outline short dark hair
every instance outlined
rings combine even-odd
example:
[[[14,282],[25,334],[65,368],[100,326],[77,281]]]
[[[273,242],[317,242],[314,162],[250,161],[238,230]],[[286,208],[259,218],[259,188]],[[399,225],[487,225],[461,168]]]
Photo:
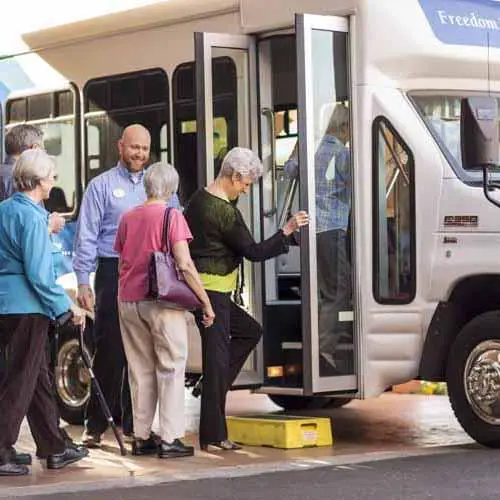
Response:
[[[5,151],[7,156],[19,155],[26,150],[31,149],[34,145],[43,146],[43,133],[41,129],[35,125],[25,124],[14,125],[6,134],[5,139]]]

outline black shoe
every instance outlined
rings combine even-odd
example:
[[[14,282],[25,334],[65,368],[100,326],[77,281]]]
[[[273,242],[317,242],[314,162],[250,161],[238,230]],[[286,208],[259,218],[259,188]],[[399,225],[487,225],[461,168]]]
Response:
[[[208,451],[209,447],[214,447],[221,450],[228,451],[240,450],[242,447],[236,444],[228,439],[221,441],[217,441],[205,443],[200,443],[200,448],[204,451]]]
[[[14,447],[11,447],[10,454],[10,461],[12,464],[19,465],[23,465],[28,466],[32,464],[32,459],[31,454],[27,453],[20,453],[16,451]]]
[[[194,447],[185,445],[179,439],[175,439],[172,443],[168,443],[164,441],[161,442],[157,449],[158,453],[158,457],[163,459],[193,456],[194,454]]]
[[[84,458],[88,456],[89,452],[86,448],[80,450],[72,448],[66,448],[64,452],[57,454],[49,455],[47,458],[47,469],[59,469],[63,468]]]
[[[65,438],[65,448],[70,448],[75,450],[86,454],[85,456],[88,456],[89,452],[87,447],[81,444],[75,443],[68,435],[68,438]],[[37,450],[36,454],[37,458],[42,459],[46,459],[49,455],[42,453]]]
[[[138,456],[151,455],[156,454],[158,450],[158,446],[157,442],[151,434],[150,437],[146,440],[139,438],[134,438],[134,441],[132,443],[132,455]]]
[[[11,463],[7,463],[0,466],[0,476],[20,476],[27,475],[30,473],[29,469],[26,465]]]

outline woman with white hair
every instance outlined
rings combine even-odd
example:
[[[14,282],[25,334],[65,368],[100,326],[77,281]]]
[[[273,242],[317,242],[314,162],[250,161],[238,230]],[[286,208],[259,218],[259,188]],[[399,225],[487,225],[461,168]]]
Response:
[[[223,450],[234,450],[240,447],[228,440],[225,416],[226,394],[250,353],[262,337],[262,327],[230,298],[234,291],[238,298],[242,290],[237,290],[238,270],[244,258],[254,262],[262,261],[288,252],[290,236],[302,226],[308,224],[308,215],[304,212],[298,212],[275,235],[260,243],[255,242],[236,204],[239,195],[248,193],[253,183],[259,179],[263,172],[263,166],[258,156],[250,150],[238,147],[229,151],[224,158],[217,179],[207,187],[196,192],[189,202],[185,215],[194,236],[190,247],[192,256],[214,309],[216,315],[214,324],[209,327],[203,324],[201,316],[196,316],[202,339],[203,371],[201,398],[200,433],[199,437],[201,449],[207,450],[211,447]]]
[[[13,182],[17,192],[0,204],[0,427],[0,475],[24,475],[29,473],[30,455],[17,453],[14,448],[23,420],[26,416],[40,456],[47,456],[47,468],[58,469],[87,456],[87,450],[74,447],[67,447],[58,427],[58,410],[51,386],[45,349],[49,322],[72,311],[74,324],[80,324],[83,320],[82,311],[74,305],[62,287],[56,284],[48,226],[48,212],[41,206],[41,202],[47,199],[54,184],[55,165],[52,159],[41,149],[31,149],[22,153],[17,160],[13,170]]]
[[[131,452],[135,455],[157,454],[159,458],[173,458],[193,455],[195,449],[182,443],[181,439],[184,435],[184,384],[187,355],[187,325],[185,312],[164,302],[152,300],[148,297],[148,269],[152,253],[162,249],[164,220],[168,201],[178,188],[179,176],[175,168],[168,164],[156,163],[148,168],[144,176],[144,185],[147,197],[146,202],[124,214],[118,228],[115,249],[120,255],[119,274],[119,312],[121,332],[127,360],[132,402],[134,435]],[[168,240],[177,267],[182,272],[186,282],[203,304],[201,321],[208,328],[213,322],[214,312],[190,255],[188,242],[193,238],[181,211],[170,208]],[[161,442],[158,443],[151,431],[157,403],[159,403],[159,421]]]

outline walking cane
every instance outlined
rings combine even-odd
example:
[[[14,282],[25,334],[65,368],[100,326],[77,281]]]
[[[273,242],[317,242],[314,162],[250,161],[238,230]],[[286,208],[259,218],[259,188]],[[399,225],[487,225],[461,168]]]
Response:
[[[85,346],[84,336],[85,322],[82,322],[79,328],[79,345],[83,361],[90,375],[92,387],[95,392],[103,412],[113,432],[120,449],[121,456],[125,456],[127,452],[120,434],[119,433],[110,410],[103,393],[92,368],[92,364]]]
[[[93,390],[94,390],[105,417],[113,431],[117,442],[119,446],[121,455],[126,456],[127,452],[122,439],[118,431],[110,410],[100,386],[96,378],[92,368],[92,363],[85,347],[84,335],[85,325],[85,320],[79,327],[79,338],[78,338],[81,355],[90,377]],[[56,332],[59,327],[67,323],[72,318],[72,313],[69,311],[56,319]]]

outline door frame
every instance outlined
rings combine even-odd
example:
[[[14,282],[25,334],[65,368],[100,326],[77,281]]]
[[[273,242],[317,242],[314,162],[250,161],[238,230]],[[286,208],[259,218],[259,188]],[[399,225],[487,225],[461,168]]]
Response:
[[[242,117],[238,115],[238,146],[249,148],[259,154],[258,113],[258,105],[257,94],[258,87],[257,72],[256,41],[255,36],[220,33],[194,32],[196,78],[196,89],[197,139],[198,159],[197,172],[199,185],[203,186],[214,180],[213,121],[212,48],[231,49],[246,51],[248,56],[247,65],[247,77],[246,88],[248,92],[247,99],[248,116],[242,119],[249,119],[244,129],[246,137],[242,137],[242,131],[240,127]],[[240,373],[235,382],[234,386],[257,386],[263,383],[264,366],[262,344],[261,341],[254,352],[254,370],[250,371],[246,370]],[[252,314],[262,325],[262,306],[260,298],[262,295],[261,264],[251,264],[252,288]],[[261,234],[260,227],[260,199],[258,182],[252,187],[251,196],[251,229],[256,241],[260,241]]]
[[[309,174],[314,171],[315,156],[314,133],[313,70],[312,44],[312,32],[316,30],[347,33],[348,37],[347,63],[350,113],[352,125],[354,115],[352,107],[354,91],[352,78],[353,70],[353,53],[350,42],[350,23],[348,17],[307,14],[295,14],[297,46],[299,153],[300,188],[299,192],[300,208],[309,212],[312,223],[312,229],[315,229],[315,191],[314,176]],[[312,394],[357,391],[358,385],[357,335],[357,322],[354,272],[352,272],[353,306],[353,342],[355,370],[353,375],[326,377],[319,377],[319,349],[316,240],[314,231],[308,227],[301,230],[301,269],[302,311],[304,394]],[[351,171],[354,175],[353,158],[351,153]],[[355,213],[352,204],[353,198],[351,190],[351,214]],[[355,185],[353,178],[351,184],[352,191]],[[353,129],[351,124],[351,138]]]

